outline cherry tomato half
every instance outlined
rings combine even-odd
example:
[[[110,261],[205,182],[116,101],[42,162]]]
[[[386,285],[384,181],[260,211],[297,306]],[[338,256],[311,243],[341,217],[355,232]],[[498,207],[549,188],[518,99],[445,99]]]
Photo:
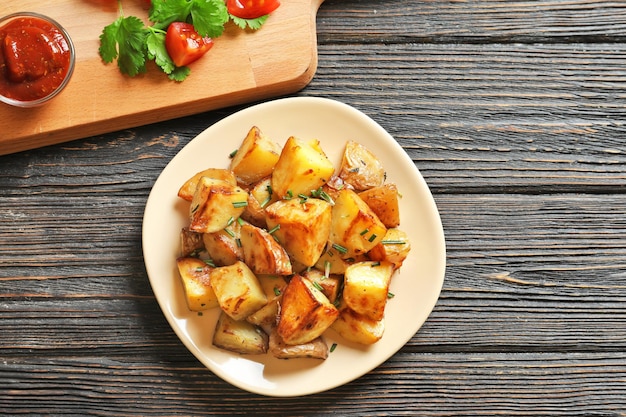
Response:
[[[181,22],[175,22],[169,25],[166,35],[165,44],[167,52],[175,65],[179,67],[187,65],[195,61],[205,54],[213,45],[213,40],[208,37],[202,37],[197,33],[192,24]]]
[[[227,8],[229,13],[234,16],[244,19],[254,19],[269,14],[278,8],[281,3],[277,0],[227,0]]]

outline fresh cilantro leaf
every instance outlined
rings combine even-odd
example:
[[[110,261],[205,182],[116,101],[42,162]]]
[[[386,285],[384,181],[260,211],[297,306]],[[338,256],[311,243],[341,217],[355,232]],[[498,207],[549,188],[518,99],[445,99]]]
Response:
[[[192,0],[190,11],[192,22],[197,32],[202,36],[207,36],[213,38],[219,37],[224,32],[224,25],[228,22],[229,16],[227,9],[226,4],[223,0]]]
[[[149,20],[154,23],[158,28],[165,29],[171,23],[177,21],[186,22],[190,14],[191,5],[197,0],[152,0],[149,15]]]
[[[175,69],[168,75],[171,80],[180,82],[187,78],[187,77],[190,73],[190,68],[186,66],[182,66],[184,67],[175,67]]]
[[[149,32],[140,19],[131,15],[130,17],[120,17],[109,26],[105,27],[100,37],[101,44],[99,50],[101,57],[104,61],[109,63],[117,58],[117,63],[121,72],[130,76],[134,76],[138,74],[146,71],[145,62],[146,64],[146,38]]]
[[[167,74],[171,74],[174,69],[176,68],[167,51],[165,44],[165,33],[161,31],[154,31],[146,38],[146,43],[149,59],[153,59],[158,66]]]
[[[232,15],[230,17],[235,25],[244,30],[249,27],[252,30],[257,30],[261,28],[261,27],[269,17],[269,14],[253,19],[246,19],[242,18]]]

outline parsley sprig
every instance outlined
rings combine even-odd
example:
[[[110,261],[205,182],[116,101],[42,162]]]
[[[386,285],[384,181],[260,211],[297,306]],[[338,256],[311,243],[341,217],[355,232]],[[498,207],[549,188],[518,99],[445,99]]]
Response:
[[[255,30],[260,28],[267,19],[268,15],[255,19],[243,19],[230,15],[223,0],[152,0],[148,18],[152,25],[147,25],[139,18],[135,16],[125,16],[122,9],[121,0],[118,0],[119,17],[112,23],[104,28],[100,36],[99,54],[105,63],[111,63],[116,60],[120,72],[132,77],[147,72],[147,62],[152,61],[173,81],[183,81],[190,73],[189,67],[177,67],[169,56],[165,45],[166,29],[173,22],[186,22],[192,24],[199,35],[214,38],[221,36],[228,21],[232,20],[234,24],[243,29],[249,28]]]

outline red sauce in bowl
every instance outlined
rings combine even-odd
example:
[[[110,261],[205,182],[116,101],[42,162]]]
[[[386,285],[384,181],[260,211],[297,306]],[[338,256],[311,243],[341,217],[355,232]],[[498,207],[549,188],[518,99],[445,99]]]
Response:
[[[29,102],[42,99],[54,93],[64,82],[73,67],[73,51],[66,33],[52,22],[33,15],[22,15],[11,20],[0,28],[0,94],[8,98],[19,101]]]

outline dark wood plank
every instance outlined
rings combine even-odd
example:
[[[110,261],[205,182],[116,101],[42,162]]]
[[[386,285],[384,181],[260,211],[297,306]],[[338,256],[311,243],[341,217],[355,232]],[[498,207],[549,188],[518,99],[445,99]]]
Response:
[[[382,43],[386,44],[401,43],[453,44],[460,43],[568,43],[625,42],[626,36],[626,4],[618,1],[594,0],[543,0],[524,2],[489,0],[467,1],[409,1],[395,2],[385,1],[375,2],[364,0],[326,0],[318,14],[318,30],[320,43]]]

